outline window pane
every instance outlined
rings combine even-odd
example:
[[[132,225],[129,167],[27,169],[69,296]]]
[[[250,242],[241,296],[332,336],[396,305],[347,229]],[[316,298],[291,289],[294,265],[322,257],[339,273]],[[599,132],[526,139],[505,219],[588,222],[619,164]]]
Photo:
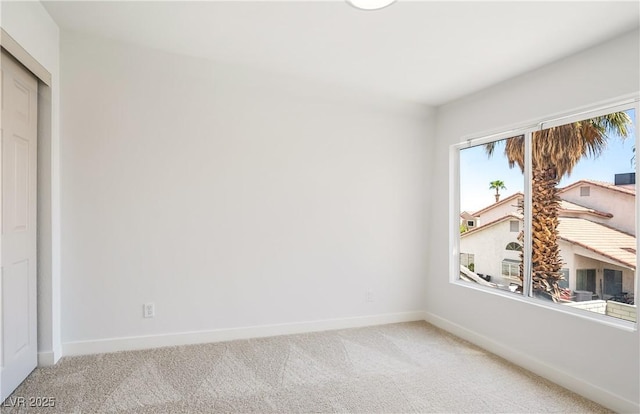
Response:
[[[473,255],[474,261],[472,268],[467,267],[461,253],[461,278],[470,282],[505,290],[520,291],[522,284],[520,276],[521,249],[506,249],[505,246],[521,246],[522,199],[523,201],[524,175],[516,162],[511,169],[507,149],[512,151],[524,142],[522,136],[460,150],[460,251],[467,255]],[[475,226],[469,226],[472,221]]]
[[[558,301],[567,305],[624,319],[635,320],[634,294],[636,259],[636,195],[634,155],[635,141],[635,112],[628,110],[534,132],[532,138],[532,280],[534,297]],[[576,276],[574,281],[569,277],[574,271]]]
[[[610,299],[607,295],[616,296],[621,294],[623,290],[622,285],[622,271],[609,269],[604,269],[604,290],[606,299]]]
[[[522,251],[522,246],[520,243],[514,242],[510,242],[506,247],[505,249],[507,250]]]

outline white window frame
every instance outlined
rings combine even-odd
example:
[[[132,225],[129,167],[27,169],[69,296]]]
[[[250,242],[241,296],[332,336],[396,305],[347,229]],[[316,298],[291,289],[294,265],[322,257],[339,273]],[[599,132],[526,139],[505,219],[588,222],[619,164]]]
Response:
[[[540,119],[534,122],[503,129],[501,132],[492,132],[464,137],[459,143],[451,145],[449,149],[449,171],[450,241],[450,266],[449,279],[450,283],[529,304],[586,319],[625,330],[634,332],[638,330],[638,322],[632,322],[551,302],[544,301],[533,298],[531,278],[531,249],[527,247],[532,245],[531,226],[531,140],[533,132],[582,120],[604,115],[609,113],[634,109],[636,118],[635,147],[640,149],[640,97],[636,94],[630,97],[626,97],[596,105],[581,108],[567,113]],[[460,234],[458,217],[460,213],[460,151],[467,148],[505,139],[521,135],[525,136],[524,201],[524,264],[523,294],[519,295],[461,280],[459,276],[460,272],[459,254]],[[639,251],[640,219],[638,212],[638,201],[636,197],[636,251]],[[638,287],[640,275],[636,269],[634,281],[634,297],[639,297]],[[636,177],[640,176],[640,160],[636,159]],[[640,306],[636,306],[636,321],[640,320]]]
[[[501,262],[501,273],[503,277],[507,276],[508,277],[519,277],[519,263],[509,259],[503,259]],[[505,275],[504,271],[503,266],[506,266],[505,265],[509,266],[509,273]],[[516,266],[515,271],[516,272],[512,272],[513,268],[513,266]]]
[[[467,263],[465,266],[467,267],[472,264],[475,265],[475,254],[471,253],[467,253],[461,252],[460,255],[466,255]],[[471,259],[473,260],[470,260]]]
[[[520,243],[516,242],[509,242],[505,247],[505,251],[519,251],[517,252],[523,251],[523,247]],[[517,246],[517,248],[508,248],[511,246]]]

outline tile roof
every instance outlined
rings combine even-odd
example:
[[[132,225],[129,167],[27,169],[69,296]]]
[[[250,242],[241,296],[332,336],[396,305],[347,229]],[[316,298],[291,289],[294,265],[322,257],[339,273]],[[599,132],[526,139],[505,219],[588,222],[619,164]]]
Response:
[[[460,217],[464,219],[474,219],[477,217],[475,217],[470,213],[466,211],[462,211],[464,212],[460,213]]]
[[[520,214],[514,213],[509,213],[495,220],[469,230],[465,232],[460,234],[461,237],[471,234],[475,234],[477,232],[484,230],[489,227],[507,220],[517,220],[522,221],[524,217]]]
[[[604,212],[593,209],[564,200],[560,200],[560,208],[561,212],[569,212],[590,214],[607,218],[613,217],[613,215],[609,213]]]
[[[478,217],[482,214],[494,208],[502,205],[519,197],[523,197],[524,196],[522,192],[517,192],[500,201],[492,204],[482,209],[477,211],[474,213],[472,213],[473,216]]]
[[[561,217],[559,220],[559,225],[558,229],[560,238],[566,241],[577,245],[606,257],[624,266],[636,269],[636,254],[632,252],[636,250],[636,238],[631,235],[601,224],[596,223],[582,218],[569,218]]]

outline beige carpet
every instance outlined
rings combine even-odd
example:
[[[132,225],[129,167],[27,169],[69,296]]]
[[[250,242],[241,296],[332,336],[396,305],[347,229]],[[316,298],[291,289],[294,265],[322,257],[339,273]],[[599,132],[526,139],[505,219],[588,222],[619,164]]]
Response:
[[[326,332],[129,352],[64,358],[55,367],[36,369],[11,397],[55,397],[56,408],[4,407],[2,413],[33,412],[91,412],[188,413],[237,412],[285,413],[316,412],[367,413],[463,412],[484,413],[551,413],[609,412],[600,406],[500,359],[425,322],[414,322]]]

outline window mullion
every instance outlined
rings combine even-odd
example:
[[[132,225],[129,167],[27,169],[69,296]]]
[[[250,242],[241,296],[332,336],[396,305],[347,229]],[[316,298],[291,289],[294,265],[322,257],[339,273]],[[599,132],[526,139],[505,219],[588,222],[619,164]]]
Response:
[[[523,212],[523,230],[524,234],[523,259],[523,295],[526,297],[532,297],[532,266],[531,259],[532,237],[532,203],[531,199],[532,191],[532,159],[531,155],[532,141],[532,131],[527,131],[524,136],[525,163],[524,174],[524,189]]]

